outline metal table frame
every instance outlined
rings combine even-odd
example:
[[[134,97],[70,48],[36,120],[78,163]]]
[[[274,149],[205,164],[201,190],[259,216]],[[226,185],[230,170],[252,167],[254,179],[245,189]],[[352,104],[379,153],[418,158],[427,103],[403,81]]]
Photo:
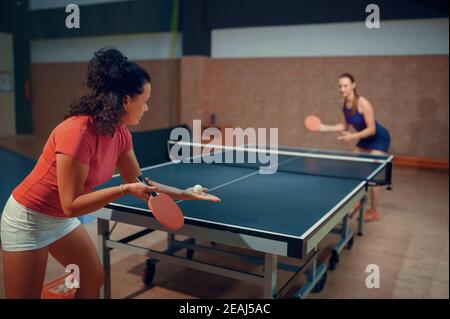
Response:
[[[363,185],[338,208],[329,217],[324,223],[309,236],[305,237],[303,254],[296,259],[298,265],[278,262],[278,256],[288,256],[286,243],[271,239],[186,224],[181,230],[175,233],[167,233],[167,249],[161,252],[147,247],[142,247],[130,244],[130,242],[155,230],[167,231],[151,216],[131,213],[115,209],[103,208],[94,214],[98,219],[98,249],[105,273],[105,281],[101,291],[101,298],[111,298],[111,274],[110,251],[114,249],[120,249],[132,253],[149,257],[155,265],[158,261],[169,262],[231,278],[248,281],[263,286],[263,298],[282,298],[297,283],[300,276],[306,275],[308,281],[294,294],[294,298],[304,298],[318,285],[321,280],[326,280],[326,273],[329,266],[325,263],[318,264],[317,258],[320,252],[318,245],[328,233],[337,233],[340,239],[333,249],[334,253],[339,254],[344,247],[352,241],[354,235],[348,224],[349,216],[355,206],[360,203],[358,215],[358,234],[362,235],[364,204],[366,200],[367,186]],[[203,262],[192,258],[193,251],[200,251],[219,254],[226,258],[236,258],[244,262],[263,266],[263,270],[259,273],[252,273]],[[110,221],[114,221],[142,227],[144,230],[118,240],[111,240]],[[222,249],[197,244],[196,241],[207,241],[247,249],[264,253],[264,258],[259,258],[242,254],[233,253]],[[281,289],[277,289],[277,274],[279,268],[294,273]],[[182,249],[186,249],[186,257],[174,254]],[[181,241],[176,239],[176,235],[188,236],[187,240]],[[335,227],[341,222],[340,228]]]

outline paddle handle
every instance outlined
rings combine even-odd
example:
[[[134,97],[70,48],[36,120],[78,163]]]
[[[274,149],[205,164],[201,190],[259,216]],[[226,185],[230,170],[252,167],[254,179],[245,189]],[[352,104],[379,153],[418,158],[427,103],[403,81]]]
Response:
[[[141,175],[137,177],[136,176],[137,181],[145,184],[149,186],[150,186],[146,179]],[[156,197],[157,195],[157,193],[153,191],[153,192],[150,193],[151,196]]]

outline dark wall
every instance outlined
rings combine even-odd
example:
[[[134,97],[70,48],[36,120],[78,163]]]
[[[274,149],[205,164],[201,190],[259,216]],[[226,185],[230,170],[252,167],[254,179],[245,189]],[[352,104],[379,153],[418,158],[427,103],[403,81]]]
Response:
[[[219,0],[206,0],[206,23],[209,28],[228,28],[258,26],[266,26],[320,23],[364,21],[367,15],[365,9],[368,4],[373,3],[379,5],[381,19],[389,20],[394,19],[410,19],[429,18],[448,17],[448,0],[442,0],[382,0],[372,1],[350,0],[319,0],[313,1],[291,0]]]
[[[11,1],[0,1],[0,32],[11,33],[13,32],[13,23],[15,16],[15,2]]]
[[[74,37],[95,36],[147,32],[160,32],[171,31],[171,25],[173,5],[173,1],[163,0],[137,0],[133,1],[118,2],[94,5],[88,5],[80,6],[80,29],[67,29],[65,26],[65,21],[67,14],[64,8],[30,11],[30,30],[32,39],[45,38]]]
[[[318,0],[314,1],[292,0],[179,0],[181,5],[180,17],[178,22],[179,30],[200,33],[189,37],[196,41],[204,39],[205,29],[285,25],[340,22],[363,21],[367,15],[365,9],[368,4],[373,2],[380,6],[381,19],[387,20],[396,19],[412,19],[448,17],[448,0],[380,0],[376,1],[346,0],[337,1],[333,0]],[[174,1],[168,0],[136,0],[130,1],[81,6],[81,29],[66,29],[64,22],[67,15],[64,8],[30,11],[28,16],[30,35],[31,39],[46,38],[93,36],[146,32],[161,32],[170,31]],[[15,1],[9,0],[2,0],[0,4],[0,28],[6,30],[12,22],[13,17],[11,7],[15,6]],[[182,19],[186,20],[183,26]]]
[[[207,0],[186,0],[182,2],[181,18],[183,37],[183,55],[199,55],[210,56],[211,48],[211,28],[208,27],[206,22],[207,16],[205,15],[208,2]]]

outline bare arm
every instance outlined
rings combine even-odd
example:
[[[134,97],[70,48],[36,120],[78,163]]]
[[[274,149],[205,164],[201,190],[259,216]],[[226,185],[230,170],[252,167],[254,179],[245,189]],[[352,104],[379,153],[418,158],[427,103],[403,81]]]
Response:
[[[137,177],[141,175],[141,171],[137,160],[134,151],[130,150],[129,152],[122,154],[119,158],[117,163],[120,175],[121,175],[123,180],[127,183],[131,183],[135,182]],[[193,192],[190,188],[183,190],[170,186],[155,182],[156,181],[151,180],[152,184],[156,186],[158,192],[165,193],[171,197],[176,200],[202,199],[209,200],[216,200],[211,196],[204,196],[193,194]],[[207,189],[204,189],[204,192],[207,192]]]
[[[69,217],[76,217],[88,213],[90,213],[103,207],[110,202],[118,198],[123,194],[119,186],[107,188],[87,194],[84,194],[84,186],[89,173],[89,166],[84,164],[65,154],[56,154],[57,168],[57,180],[60,200],[64,213]]]
[[[118,158],[117,167],[124,183],[132,183],[136,182],[136,177],[141,176],[141,171],[133,149],[126,153],[122,153]]]
[[[347,126],[342,123],[337,123],[339,124],[331,125],[324,125],[323,123],[320,129],[321,132],[339,132],[346,131],[348,128],[348,126]]]
[[[348,123],[346,121],[344,117],[342,121],[343,122],[336,124],[332,125],[328,125],[322,124],[320,128],[320,131],[323,132],[338,132],[347,131],[349,127]]]
[[[122,189],[118,186],[111,187],[88,193],[84,193],[84,186],[89,173],[89,166],[65,154],[57,154],[56,158],[57,164],[57,179],[60,201],[65,215],[69,217],[75,217],[96,211],[102,208],[109,203],[119,198],[125,194],[130,193],[137,197],[144,199],[148,198],[148,192],[154,190],[154,188],[138,183],[124,185]]]

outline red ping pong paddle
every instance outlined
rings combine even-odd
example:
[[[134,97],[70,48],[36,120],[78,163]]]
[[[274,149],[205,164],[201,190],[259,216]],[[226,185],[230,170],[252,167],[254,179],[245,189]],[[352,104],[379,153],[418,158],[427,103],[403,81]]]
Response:
[[[314,115],[310,115],[306,117],[304,123],[307,129],[313,132],[318,131],[320,128],[322,123],[321,122],[320,118]]]
[[[178,230],[183,227],[184,223],[184,217],[180,209],[172,198],[166,194],[160,193],[152,192],[148,201],[149,208],[159,223],[168,229],[174,231]],[[142,179],[141,177],[137,177],[138,181],[146,184],[147,185],[151,186],[146,179]]]

